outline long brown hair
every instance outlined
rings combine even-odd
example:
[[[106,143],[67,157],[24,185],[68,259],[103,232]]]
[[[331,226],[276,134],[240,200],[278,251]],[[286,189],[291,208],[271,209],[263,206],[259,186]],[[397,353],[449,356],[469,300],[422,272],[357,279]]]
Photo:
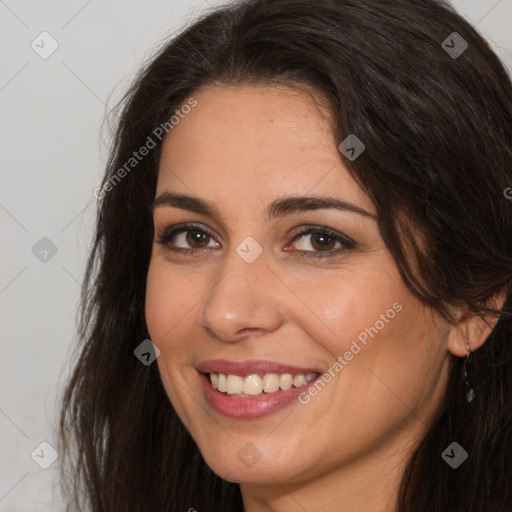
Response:
[[[156,56],[146,63],[119,106],[121,112],[99,198],[99,212],[82,290],[76,362],[63,394],[59,428],[62,486],[71,510],[81,509],[82,502],[93,512],[206,511],[240,512],[242,505],[239,485],[222,480],[208,468],[165,393],[156,364],[145,366],[134,356],[134,349],[149,336],[144,317],[145,286],[153,238],[151,204],[155,194],[161,141],[153,132],[205,84],[246,83],[307,85],[328,99],[338,141],[355,132],[367,148],[354,162],[339,156],[376,205],[380,232],[406,283],[419,298],[449,318],[450,306],[467,305],[473,314],[500,313],[487,305],[499,292],[507,295],[498,323],[484,345],[474,353],[469,376],[475,389],[474,401],[467,403],[461,375],[462,357],[454,362],[445,398],[429,430],[409,462],[399,492],[398,510],[410,512],[510,512],[512,508],[512,199],[504,192],[512,186],[512,84],[502,64],[479,34],[447,4],[435,0],[244,0],[210,11],[161,48]],[[455,440],[470,454],[466,462],[454,471],[441,457],[442,451]],[[118,172],[151,137],[155,143],[149,154],[123,174]],[[407,260],[405,246],[413,244],[416,265]],[[421,234],[425,243],[415,246],[412,229]],[[399,219],[408,219],[409,232]]]

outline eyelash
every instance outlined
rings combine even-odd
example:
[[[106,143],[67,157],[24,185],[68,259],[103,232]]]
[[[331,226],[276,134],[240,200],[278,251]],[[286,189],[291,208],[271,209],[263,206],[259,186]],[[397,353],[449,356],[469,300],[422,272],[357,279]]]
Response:
[[[305,235],[314,234],[327,235],[329,238],[341,243],[345,247],[341,249],[326,251],[307,251],[301,250],[295,251],[299,257],[308,257],[320,259],[336,256],[345,251],[356,247],[355,242],[331,229],[326,227],[307,225],[303,230],[295,234],[292,241]],[[173,236],[179,233],[190,231],[196,231],[208,235],[214,239],[214,235],[210,231],[195,224],[185,223],[166,229],[156,242],[165,247],[166,250],[183,255],[197,255],[207,251],[211,248],[192,248],[188,249],[171,247],[169,243]]]

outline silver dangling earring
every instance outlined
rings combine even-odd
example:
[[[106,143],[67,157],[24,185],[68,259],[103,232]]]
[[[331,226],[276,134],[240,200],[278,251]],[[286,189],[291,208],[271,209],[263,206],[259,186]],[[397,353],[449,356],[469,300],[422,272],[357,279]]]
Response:
[[[469,344],[469,338],[468,336],[467,347],[467,354],[464,362],[463,369],[463,375],[466,387],[466,400],[469,404],[474,399],[475,395],[473,388],[471,385],[468,375],[468,367],[471,363],[470,356],[471,356],[471,352]]]

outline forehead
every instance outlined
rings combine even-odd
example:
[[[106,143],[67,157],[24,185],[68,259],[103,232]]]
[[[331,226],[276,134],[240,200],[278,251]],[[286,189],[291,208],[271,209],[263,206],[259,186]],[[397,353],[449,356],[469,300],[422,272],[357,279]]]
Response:
[[[334,136],[329,113],[308,92],[281,86],[238,86],[221,87],[211,86],[193,94],[197,104],[166,136],[161,155],[157,193],[170,190],[212,197],[223,197],[222,191],[228,188],[249,200],[258,198],[266,202],[279,195],[292,194],[300,195],[329,193],[357,199],[363,208],[373,209],[371,202],[352,178],[341,162],[337,142]]]

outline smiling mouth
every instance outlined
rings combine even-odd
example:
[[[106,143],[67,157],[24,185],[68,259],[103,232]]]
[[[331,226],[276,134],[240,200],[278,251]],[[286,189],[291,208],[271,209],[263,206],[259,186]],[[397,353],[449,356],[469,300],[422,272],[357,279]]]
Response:
[[[237,375],[217,373],[205,373],[214,389],[221,393],[239,398],[242,397],[253,397],[265,394],[271,394],[280,391],[286,391],[292,388],[298,388],[303,387],[318,377],[320,373],[297,374],[285,373],[280,374],[276,373],[255,374],[251,374],[244,377]]]

